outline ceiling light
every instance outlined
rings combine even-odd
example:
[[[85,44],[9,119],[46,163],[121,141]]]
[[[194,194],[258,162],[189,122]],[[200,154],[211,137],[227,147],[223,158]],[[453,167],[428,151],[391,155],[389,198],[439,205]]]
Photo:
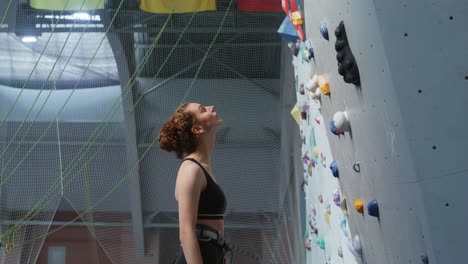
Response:
[[[91,18],[90,14],[83,12],[77,12],[72,15],[74,19],[79,20],[91,20]]]
[[[38,40],[36,36],[24,36],[21,38],[22,42],[27,43],[33,43],[38,41],[36,40]]]

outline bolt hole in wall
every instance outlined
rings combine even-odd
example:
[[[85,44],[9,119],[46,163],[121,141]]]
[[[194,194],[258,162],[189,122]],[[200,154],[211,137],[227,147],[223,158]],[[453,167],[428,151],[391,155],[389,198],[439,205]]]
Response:
[[[445,206],[448,207],[450,206],[449,203],[445,203]]]
[[[438,148],[435,146],[432,147],[433,151],[434,150]]]
[[[418,93],[422,93],[422,90],[418,90]]]
[[[453,20],[453,16],[450,16],[449,19],[452,20]]]
[[[404,33],[404,36],[407,37],[408,35],[408,33]]]

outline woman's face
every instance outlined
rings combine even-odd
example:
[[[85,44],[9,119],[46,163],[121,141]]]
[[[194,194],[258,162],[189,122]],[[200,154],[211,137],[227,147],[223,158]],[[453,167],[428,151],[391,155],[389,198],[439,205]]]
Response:
[[[206,106],[196,103],[189,103],[186,108],[193,116],[195,120],[196,125],[201,125],[205,130],[209,131],[212,129],[219,127],[223,122],[224,121],[220,118],[219,118],[215,110],[215,106]]]

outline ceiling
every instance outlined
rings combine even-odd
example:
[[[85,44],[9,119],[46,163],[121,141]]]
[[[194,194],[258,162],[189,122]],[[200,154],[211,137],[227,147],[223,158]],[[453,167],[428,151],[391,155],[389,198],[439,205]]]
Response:
[[[198,78],[257,78],[262,79],[279,78],[279,69],[280,38],[276,32],[285,15],[279,13],[241,12],[236,9],[235,4],[227,11],[228,1],[223,0],[217,2],[217,11],[197,13],[191,21],[192,14],[174,14],[169,18],[169,14],[154,14],[139,10],[137,1],[126,1],[121,8],[117,9],[117,1],[109,1],[105,10],[94,10],[95,19],[84,21],[73,19],[71,11],[54,11],[33,9],[28,6],[27,1],[13,1],[7,12],[8,1],[0,1],[0,14],[5,14],[4,23],[0,29],[0,49],[0,57],[5,63],[0,66],[0,84],[17,87],[36,88],[69,88],[81,78],[82,72],[87,71],[76,88],[84,88],[100,86],[115,85],[118,79],[115,57],[108,41],[103,34],[106,30],[119,36],[128,66],[131,72],[139,70],[138,77],[152,77],[156,76],[164,78],[192,78],[197,71],[193,64],[202,60],[210,47],[210,51],[202,69],[198,74]],[[25,31],[39,35],[38,42],[26,44],[21,42],[18,36]],[[144,56],[160,32],[161,34],[148,59],[149,63],[143,63]],[[73,55],[65,71],[59,76],[71,53]],[[29,76],[37,61],[40,67]],[[43,83],[47,79],[56,80],[55,84]],[[94,55],[92,65],[87,66]],[[23,83],[29,78],[28,85]],[[56,60],[58,65],[52,68]],[[144,64],[141,69],[137,67]],[[181,35],[181,40],[176,42]],[[112,26],[108,27],[112,20]]]

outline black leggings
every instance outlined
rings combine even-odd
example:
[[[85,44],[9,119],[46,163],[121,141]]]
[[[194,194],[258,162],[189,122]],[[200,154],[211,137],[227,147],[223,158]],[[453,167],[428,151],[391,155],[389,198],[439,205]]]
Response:
[[[203,261],[204,264],[224,264],[224,251],[222,246],[215,241],[211,239],[198,238],[200,248]],[[176,258],[172,264],[186,264],[186,260],[182,248],[180,248]]]

